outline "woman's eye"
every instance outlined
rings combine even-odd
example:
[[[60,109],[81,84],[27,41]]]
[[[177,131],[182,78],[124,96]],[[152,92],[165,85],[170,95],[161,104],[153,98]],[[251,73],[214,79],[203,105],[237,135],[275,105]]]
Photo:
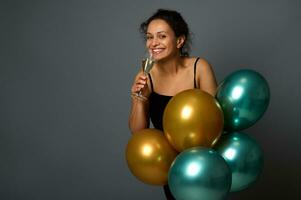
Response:
[[[160,35],[159,38],[162,39],[166,38],[166,35]]]
[[[146,39],[149,40],[153,38],[152,36],[146,36]]]

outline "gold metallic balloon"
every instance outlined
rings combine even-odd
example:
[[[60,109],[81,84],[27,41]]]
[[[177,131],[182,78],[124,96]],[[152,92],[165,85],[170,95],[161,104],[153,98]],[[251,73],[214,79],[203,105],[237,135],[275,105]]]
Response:
[[[220,106],[214,97],[207,93],[198,89],[191,89],[182,92],[176,95],[170,100],[165,109],[163,117],[163,126],[164,132],[168,140],[176,150],[180,152],[188,148],[197,146],[210,147],[214,145],[217,141],[221,135],[223,130],[223,114]]]
[[[134,133],[132,137],[129,141],[126,150],[126,158],[128,166],[133,175],[143,182],[148,184],[157,185],[166,185],[168,178],[168,172],[171,164],[176,157],[177,153],[168,142],[164,135],[161,131],[154,129],[145,129]]]

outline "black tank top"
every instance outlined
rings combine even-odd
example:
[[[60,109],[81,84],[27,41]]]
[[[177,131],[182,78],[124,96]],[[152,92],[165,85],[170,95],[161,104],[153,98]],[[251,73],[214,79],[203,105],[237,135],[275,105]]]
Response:
[[[149,108],[149,113],[151,121],[154,127],[155,128],[163,131],[163,116],[164,110],[167,104],[172,97],[173,96],[168,96],[159,94],[154,91],[154,89],[152,79],[150,73],[149,76],[151,85],[151,89],[152,91],[149,97],[149,103],[150,101]],[[200,58],[197,58],[194,64],[194,88],[197,88],[196,79],[196,65],[199,59]]]

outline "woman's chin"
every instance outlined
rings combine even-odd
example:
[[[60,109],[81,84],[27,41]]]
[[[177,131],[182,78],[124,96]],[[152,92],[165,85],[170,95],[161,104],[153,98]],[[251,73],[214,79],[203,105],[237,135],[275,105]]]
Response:
[[[155,61],[160,61],[165,59],[169,56],[167,56],[163,54],[159,54],[161,53],[157,54],[153,54],[152,57]]]

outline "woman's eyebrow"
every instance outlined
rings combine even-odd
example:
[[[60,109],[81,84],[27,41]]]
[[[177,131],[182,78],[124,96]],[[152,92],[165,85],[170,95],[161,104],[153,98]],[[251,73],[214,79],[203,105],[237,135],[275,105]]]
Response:
[[[158,31],[160,32],[156,32],[159,33],[166,33],[166,31]]]
[[[162,33],[166,33],[166,31],[160,31],[156,32],[156,34]],[[149,32],[145,33],[148,34],[152,35],[153,34]]]

